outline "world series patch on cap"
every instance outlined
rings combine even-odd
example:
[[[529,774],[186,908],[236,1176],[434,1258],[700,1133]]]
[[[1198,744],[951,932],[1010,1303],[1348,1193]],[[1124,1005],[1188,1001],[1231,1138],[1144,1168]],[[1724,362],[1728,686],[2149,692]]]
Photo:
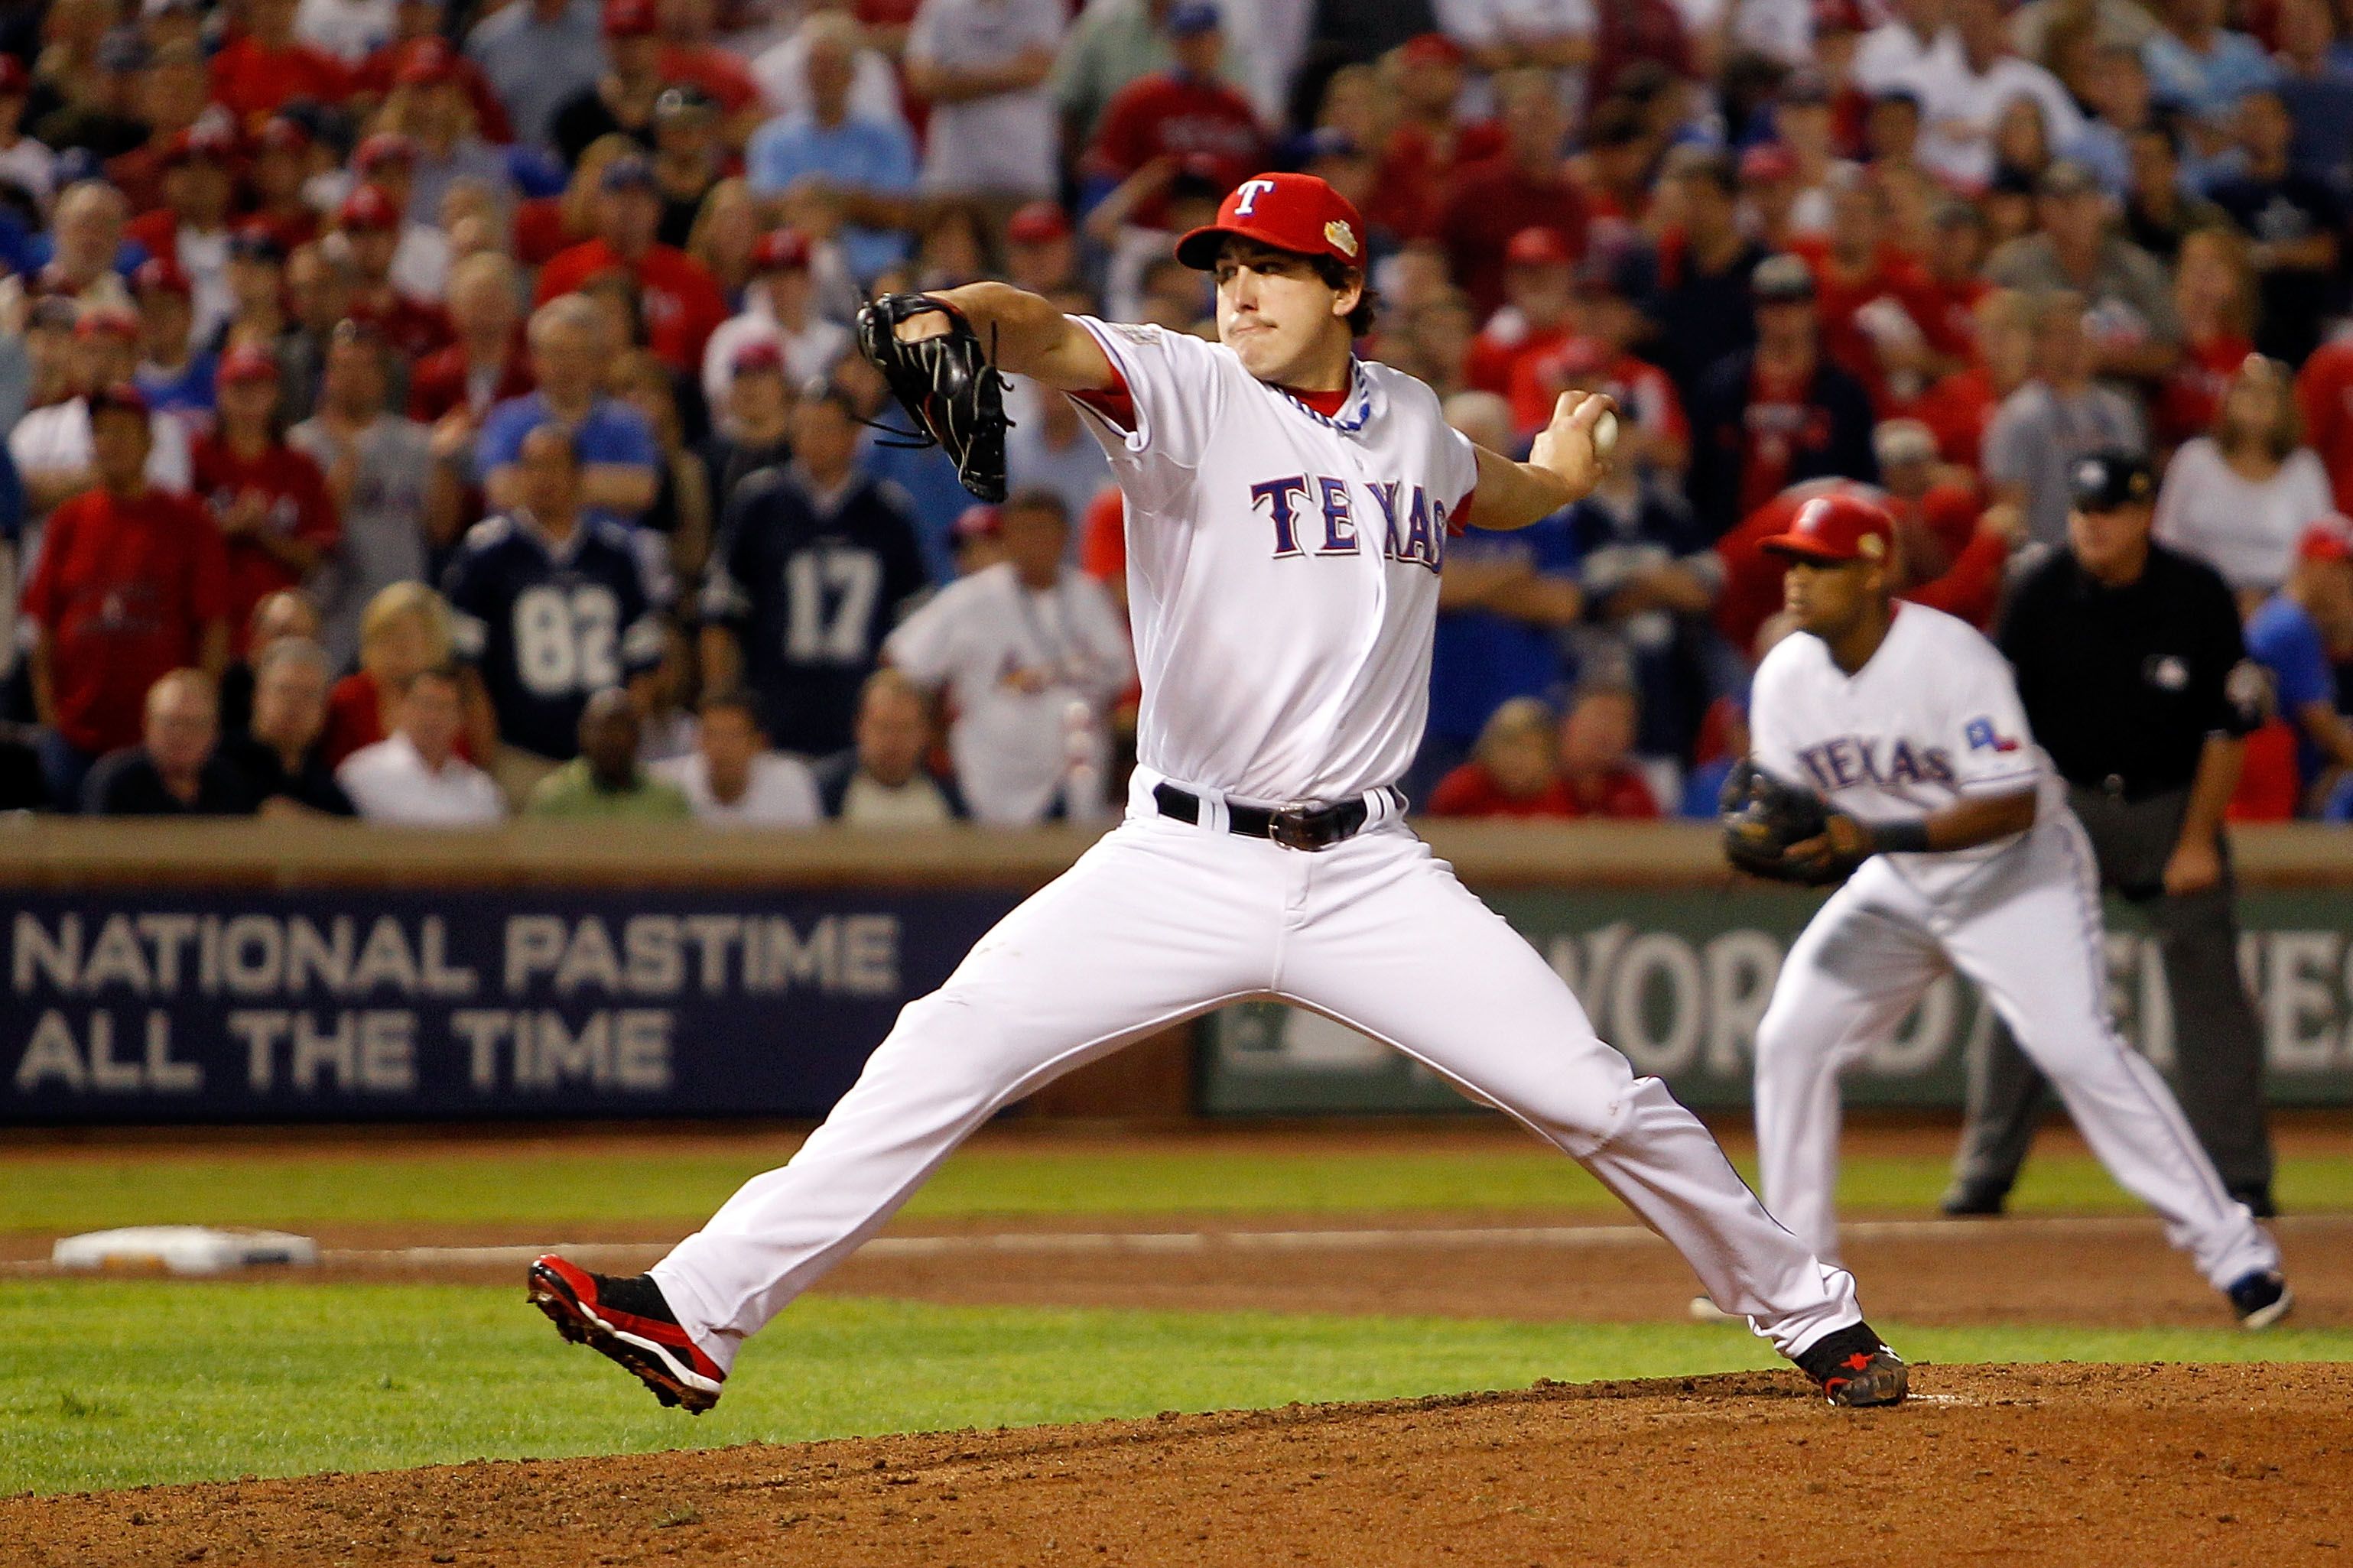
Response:
[[[2092,454],[2077,461],[2069,474],[2073,507],[2083,511],[2104,511],[2153,501],[2157,487],[2153,472],[2147,461],[2135,453],[2115,450]]]
[[[1831,564],[1885,559],[1892,544],[1893,521],[1884,509],[1861,496],[1833,493],[1810,499],[1800,508],[1787,531],[1763,540],[1761,549],[1777,555]]]
[[[1270,173],[1244,180],[1222,201],[1215,222],[1187,233],[1175,247],[1177,260],[1198,270],[1210,270],[1227,237],[1246,238],[1290,253],[1325,257],[1349,267],[1363,266],[1366,233],[1362,218],[1353,203],[1319,177],[1297,173]]]

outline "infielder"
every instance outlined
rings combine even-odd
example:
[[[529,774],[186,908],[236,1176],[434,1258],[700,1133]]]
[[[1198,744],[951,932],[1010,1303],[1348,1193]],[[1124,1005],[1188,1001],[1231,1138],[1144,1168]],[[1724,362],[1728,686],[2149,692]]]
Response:
[[[1825,1265],[1765,1212],[1695,1118],[1603,1043],[1557,975],[1404,826],[1395,787],[1422,736],[1441,556],[1452,528],[1523,528],[1589,491],[1600,468],[1593,434],[1609,400],[1566,394],[1525,465],[1475,447],[1449,428],[1429,387],[1351,351],[1368,321],[1361,219],[1349,202],[1311,175],[1274,174],[1245,181],[1176,254],[1217,276],[1218,346],[1157,328],[1064,317],[1045,300],[992,282],[945,291],[952,312],[902,318],[898,342],[972,330],[1003,366],[1074,396],[1112,460],[1127,504],[1131,611],[1143,689],[1136,767],[1124,821],[984,938],[939,991],[907,1006],[849,1092],[786,1167],[754,1178],[645,1277],[603,1279],[551,1256],[531,1270],[531,1298],[565,1332],[621,1363],[667,1404],[708,1409],[742,1343],[881,1226],[961,1141],[1004,1106],[1133,1041],[1230,1002],[1271,996],[1317,1011],[1392,1044],[1579,1161],[1683,1254],[1716,1302],[1743,1315],[1841,1405],[1892,1405],[1905,1394],[1905,1368],[1861,1319],[1850,1275]]]
[[[2275,1323],[2291,1307],[2274,1241],[2226,1191],[2160,1077],[2116,1034],[2106,1014],[2103,917],[2090,848],[2057,775],[2030,733],[2010,668],[1997,648],[1964,622],[1919,604],[1891,604],[1887,583],[1894,527],[1885,510],[1861,496],[1833,492],[1809,501],[1765,548],[1786,558],[1785,605],[1799,626],[1761,661],[1752,689],[1752,765],[1764,778],[1736,781],[1725,803],[1734,859],[1758,870],[1739,842],[1746,787],[1753,800],[1795,798],[1814,813],[1778,858],[1801,876],[1854,868],[1794,943],[1757,1033],[1756,1114],[1766,1201],[1822,1258],[1837,1257],[1835,1209],[1840,1069],[1896,1029],[1928,985],[1949,967],[1976,982],[2028,1055],[2058,1089],[2079,1130],[2115,1179],[2162,1215],[2169,1241],[2189,1253],[2250,1330]]]

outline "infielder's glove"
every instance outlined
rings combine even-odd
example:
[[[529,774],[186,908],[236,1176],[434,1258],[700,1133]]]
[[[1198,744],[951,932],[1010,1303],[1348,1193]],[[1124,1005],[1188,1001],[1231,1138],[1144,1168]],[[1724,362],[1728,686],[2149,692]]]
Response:
[[[1736,868],[1757,877],[1810,886],[1827,885],[1842,879],[1854,869],[1855,861],[1824,849],[1808,858],[1791,858],[1791,847],[1827,837],[1830,813],[1820,798],[1810,791],[1782,782],[1744,759],[1729,773],[1720,795],[1719,815],[1726,857]]]
[[[998,503],[1007,499],[1006,432],[1009,426],[1002,403],[1003,382],[967,319],[955,307],[919,293],[885,294],[862,307],[856,321],[862,354],[881,373],[892,395],[916,423],[914,447],[939,445],[955,462],[963,487],[985,502]],[[948,318],[948,332],[911,343],[900,341],[894,329],[910,319],[934,311]]]

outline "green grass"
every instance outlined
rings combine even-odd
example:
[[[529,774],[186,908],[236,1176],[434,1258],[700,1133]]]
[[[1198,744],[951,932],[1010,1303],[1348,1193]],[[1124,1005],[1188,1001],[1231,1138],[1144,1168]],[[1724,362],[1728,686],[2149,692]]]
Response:
[[[392,1153],[248,1158],[164,1154],[88,1160],[0,1159],[0,1229],[54,1234],[132,1224],[184,1223],[287,1226],[376,1222],[406,1225],[506,1223],[532,1226],[701,1219],[772,1158],[703,1151],[642,1152],[615,1157],[567,1149],[416,1157]],[[1617,1204],[1576,1165],[1530,1142],[1525,1149],[1285,1152],[1210,1148],[1183,1151],[972,1149],[954,1156],[906,1211],[914,1218],[995,1215],[1525,1210],[1617,1211]],[[2135,1213],[2140,1209],[2090,1158],[2050,1153],[2032,1160],[2014,1202],[2022,1212]],[[1847,1162],[1841,1196],[1847,1212],[1926,1211],[1946,1184],[1943,1158],[1860,1156]],[[2353,1159],[2284,1158],[2277,1188],[2292,1212],[2353,1209]]]
[[[547,1457],[1060,1421],[1519,1386],[1535,1380],[1686,1374],[1775,1364],[1767,1346],[1740,1331],[1695,1325],[1543,1325],[1430,1320],[955,1308],[827,1298],[809,1299],[747,1348],[721,1408],[694,1421],[659,1409],[616,1370],[558,1341],[511,1289],[479,1287],[65,1281],[1,1286],[0,1494],[405,1466],[488,1457]],[[2353,1360],[2353,1331],[2287,1331],[2253,1339],[2229,1331],[1907,1330],[1895,1336],[1916,1360]]]

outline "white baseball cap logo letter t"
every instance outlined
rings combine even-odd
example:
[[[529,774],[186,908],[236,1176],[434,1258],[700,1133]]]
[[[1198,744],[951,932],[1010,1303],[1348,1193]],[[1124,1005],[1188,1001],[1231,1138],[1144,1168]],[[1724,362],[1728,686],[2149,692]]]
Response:
[[[1240,218],[1252,216],[1255,203],[1261,193],[1271,193],[1279,188],[1273,181],[1254,178],[1243,182],[1238,188],[1238,199],[1233,214]]]

